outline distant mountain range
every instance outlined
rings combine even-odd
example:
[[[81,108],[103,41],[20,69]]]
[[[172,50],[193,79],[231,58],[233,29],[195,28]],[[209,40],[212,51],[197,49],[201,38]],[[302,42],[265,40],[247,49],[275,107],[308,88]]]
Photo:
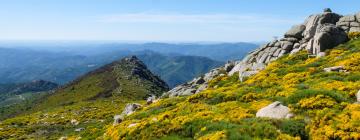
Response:
[[[13,83],[22,83],[41,79],[61,84],[64,84],[75,79],[77,77],[82,75],[103,65],[130,55],[137,55],[149,68],[152,71],[163,79],[172,87],[190,80],[195,77],[208,71],[213,68],[223,64],[225,60],[238,59],[242,58],[249,50],[253,49],[256,45],[246,43],[226,44],[176,44],[154,43],[146,44],[110,44],[88,45],[86,48],[84,43],[76,47],[71,45],[67,47],[54,45],[46,47],[41,45],[38,47],[33,47],[18,45],[14,44],[13,48],[0,48],[0,75],[1,79],[0,84]],[[9,45],[2,44],[3,47],[9,47]]]

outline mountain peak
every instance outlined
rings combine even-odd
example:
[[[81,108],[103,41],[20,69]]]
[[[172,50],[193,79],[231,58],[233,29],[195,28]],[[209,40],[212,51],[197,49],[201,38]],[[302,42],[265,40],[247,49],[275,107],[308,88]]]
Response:
[[[42,100],[41,102],[35,110],[40,110],[45,108],[49,108],[71,104],[79,102],[92,100],[112,98],[116,98],[124,100],[130,100],[145,99],[152,95],[160,96],[161,94],[165,92],[169,89],[167,84],[157,76],[153,74],[150,70],[148,70],[144,63],[135,56],[130,56],[113,62],[88,73],[84,75],[76,80],[58,90],[53,94]]]

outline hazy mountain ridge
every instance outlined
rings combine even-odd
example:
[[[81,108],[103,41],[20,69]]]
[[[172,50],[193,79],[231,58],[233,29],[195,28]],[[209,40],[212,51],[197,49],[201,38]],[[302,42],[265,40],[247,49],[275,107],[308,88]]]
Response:
[[[118,45],[90,46],[87,49],[85,46],[73,47],[74,51],[63,48],[55,48],[46,50],[38,49],[34,49],[37,47],[22,48],[18,46],[18,48],[1,48],[0,55],[1,58],[0,63],[0,75],[2,79],[0,83],[18,83],[41,79],[54,82],[61,84],[64,84],[89,71],[100,67],[105,64],[130,55],[138,55],[141,59],[142,54],[153,52],[168,58],[164,59],[170,61],[167,63],[177,62],[181,61],[187,63],[184,65],[189,65],[190,63],[186,57],[190,57],[199,64],[194,64],[194,68],[188,70],[189,74],[181,76],[178,76],[174,73],[165,73],[169,70],[160,69],[163,67],[156,67],[152,65],[166,65],[166,62],[162,60],[158,63],[155,61],[144,60],[145,63],[149,62],[148,67],[157,74],[164,77],[165,80],[172,86],[189,80],[208,71],[221,63],[215,60],[209,60],[202,57],[184,56],[185,54],[180,52],[193,52],[191,51],[209,49],[210,52],[219,52],[216,54],[226,56],[230,53],[241,53],[246,54],[250,49],[240,44],[235,46],[231,44],[207,46],[208,45],[198,45],[194,44],[185,48],[181,49],[183,45],[169,44],[161,44],[161,48],[168,47],[167,51],[155,51],[158,47],[151,45],[129,44],[131,45],[116,46]],[[205,51],[198,51],[192,54],[200,56],[208,53]],[[235,49],[239,51],[224,51],[230,49]],[[243,55],[237,55],[237,59],[243,57]],[[187,70],[181,67],[180,71]],[[175,49],[170,53],[171,48]],[[257,45],[253,45],[254,48]],[[218,51],[219,49],[223,51]],[[196,68],[198,66],[201,68]]]

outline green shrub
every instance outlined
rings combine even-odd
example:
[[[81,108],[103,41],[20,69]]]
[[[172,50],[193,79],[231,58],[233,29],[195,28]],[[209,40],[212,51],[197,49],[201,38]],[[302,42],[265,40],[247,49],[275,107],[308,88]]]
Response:
[[[303,139],[308,139],[308,135],[305,129],[306,124],[305,123],[304,121],[298,120],[284,120],[280,125],[280,130],[283,132],[288,134],[292,136],[300,136],[302,140]]]
[[[357,74],[351,74],[345,77],[345,80],[348,81],[354,82],[359,81],[360,81],[360,73],[355,73]]]
[[[294,104],[303,99],[316,96],[317,95],[324,95],[332,98],[338,102],[338,103],[348,101],[348,98],[341,94],[333,91],[323,90],[316,90],[310,89],[306,89],[304,90],[300,90],[296,91],[293,95],[289,96],[287,100],[286,100],[288,104]]]

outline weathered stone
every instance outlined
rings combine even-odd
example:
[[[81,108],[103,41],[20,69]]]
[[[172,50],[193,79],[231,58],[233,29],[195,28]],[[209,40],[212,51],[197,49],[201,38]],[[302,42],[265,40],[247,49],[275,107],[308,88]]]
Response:
[[[358,22],[351,22],[350,25],[352,27],[360,27],[360,23]]]
[[[269,57],[268,53],[265,53],[259,58],[258,63],[265,63],[265,61],[267,58],[268,57]]]
[[[265,64],[269,62],[271,58],[271,55],[268,55],[268,56],[264,62]]]
[[[129,124],[127,128],[135,127],[138,123],[131,123],[133,124]]]
[[[349,32],[360,32],[360,27],[353,27],[349,29]]]
[[[195,93],[199,93],[199,92],[203,91],[208,88],[208,84],[204,84],[200,86],[199,87]]]
[[[321,52],[317,54],[317,58],[325,57],[326,55],[326,53],[325,52]]]
[[[295,43],[293,47],[294,48],[300,48],[300,43]]]
[[[269,56],[271,56],[275,53],[278,48],[274,47],[272,47],[269,51]]]
[[[332,24],[336,24],[336,22],[338,22],[341,16],[335,13],[321,13],[323,14],[314,15],[310,16],[306,21],[304,25],[307,27],[303,33],[304,38],[307,40],[309,40],[315,36],[315,34],[317,31],[318,26],[322,24],[328,23]]]
[[[124,115],[116,115],[115,114],[114,119],[113,125],[116,125],[121,123],[124,119]]]
[[[295,117],[295,115],[291,113],[290,113],[288,114],[287,114],[285,118],[287,119],[291,119],[291,118]]]
[[[327,72],[341,72],[339,71],[344,70],[344,67],[342,66],[336,66],[332,67],[324,68],[324,71]]]
[[[356,17],[356,19],[359,23],[360,21],[360,12],[355,15]]]
[[[286,54],[286,50],[281,50],[281,51],[278,56],[279,57],[281,57]]]
[[[340,26],[340,28],[346,32],[349,32],[350,28],[351,27],[345,26]]]
[[[130,115],[135,112],[135,110],[141,107],[142,107],[142,105],[137,103],[131,103],[127,104],[123,112],[121,113],[128,116],[129,115]]]
[[[357,102],[360,102],[360,90],[359,90],[356,95],[357,99]]]
[[[315,36],[314,37],[314,43],[312,47],[312,51],[310,51],[314,54],[317,54],[321,52],[323,52],[328,49],[331,49],[336,46],[347,41],[348,40],[347,35],[344,31],[336,27],[335,25],[331,24],[324,24],[320,26]]]
[[[58,139],[59,140],[67,140],[69,138],[65,136],[63,136]]]
[[[274,47],[280,48],[281,46],[281,41],[280,43],[279,41],[275,43]]]
[[[78,125],[80,123],[75,119],[73,119],[69,122],[73,125]]]
[[[300,48],[296,48],[294,49],[290,52],[290,55],[292,55],[302,50]]]
[[[210,71],[210,72],[205,74],[204,79],[206,81],[210,81],[211,80],[220,74],[220,69],[218,68],[219,69],[214,69]]]
[[[338,20],[340,21],[338,22],[352,22],[356,21],[355,16],[356,15],[346,15],[348,16],[344,16]]]
[[[276,42],[278,42],[278,40],[272,40],[274,41],[270,42],[268,46],[273,47],[275,46]]]
[[[148,105],[153,103],[157,102],[156,96],[155,95],[151,95],[151,96],[147,98],[147,103]]]
[[[336,25],[339,26],[344,26],[349,27],[350,26],[350,22],[337,22]]]
[[[285,36],[285,38],[293,37],[296,38],[300,38],[304,37],[302,35],[304,31],[306,28],[304,25],[296,25],[294,26],[290,29],[290,30],[286,32],[284,36]]]
[[[256,70],[257,71],[265,69],[266,65],[263,63],[253,63],[251,67],[252,70]]]
[[[79,132],[85,130],[85,128],[79,128],[75,129],[75,132]]]
[[[244,78],[257,74],[259,71],[243,71],[245,72],[241,72],[239,75],[239,78],[242,83],[244,80]]]
[[[256,117],[264,117],[278,119],[282,119],[287,117],[290,113],[290,109],[287,107],[281,104],[281,103],[277,101],[261,109],[256,113]]]
[[[274,52],[273,56],[278,57],[276,56],[280,56],[279,55],[282,50],[283,49],[278,49]]]
[[[203,77],[197,77],[199,78],[195,78],[192,82],[193,83],[197,85],[198,85],[202,84],[206,82]]]
[[[226,72],[230,72],[232,69],[233,67],[234,69],[235,63],[234,61],[229,61],[229,62],[225,64],[224,68]]]
[[[291,51],[293,47],[293,43],[288,41],[282,41],[281,43],[281,47],[282,49],[287,51]]]

